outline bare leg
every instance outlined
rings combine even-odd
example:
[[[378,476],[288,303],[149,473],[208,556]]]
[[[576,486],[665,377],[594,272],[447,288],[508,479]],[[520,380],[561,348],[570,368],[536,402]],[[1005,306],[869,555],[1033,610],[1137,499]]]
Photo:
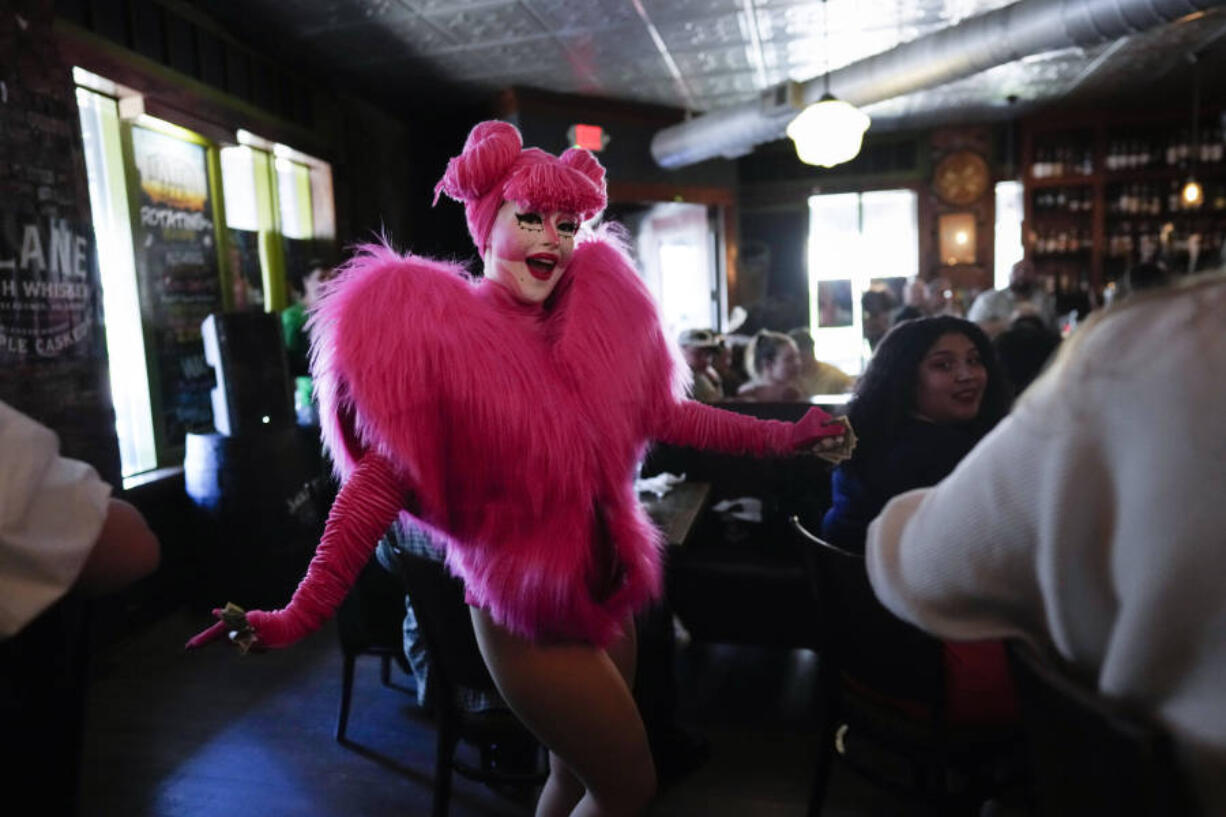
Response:
[[[551,775],[536,812],[543,817],[569,813],[579,817],[630,817],[641,813],[655,793],[655,774],[645,731],[631,693],[635,651],[632,622],[626,634],[607,651],[581,644],[539,645],[509,633],[482,611],[474,608],[472,616],[478,644],[497,687],[517,716],[551,750]]]
[[[571,814],[586,792],[584,784],[557,754],[550,752],[550,774],[537,805],[536,817],[564,817]],[[633,690],[636,670],[637,652],[637,636],[634,618],[629,615],[623,625],[623,636],[609,646],[606,651],[624,680],[628,689]]]

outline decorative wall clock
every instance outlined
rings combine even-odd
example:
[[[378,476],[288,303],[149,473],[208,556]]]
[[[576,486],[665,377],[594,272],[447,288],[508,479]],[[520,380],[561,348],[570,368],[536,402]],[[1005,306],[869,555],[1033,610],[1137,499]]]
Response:
[[[966,206],[978,200],[988,189],[990,177],[987,161],[980,155],[970,150],[960,150],[949,154],[940,160],[934,171],[932,185],[935,193],[945,203],[957,206]]]

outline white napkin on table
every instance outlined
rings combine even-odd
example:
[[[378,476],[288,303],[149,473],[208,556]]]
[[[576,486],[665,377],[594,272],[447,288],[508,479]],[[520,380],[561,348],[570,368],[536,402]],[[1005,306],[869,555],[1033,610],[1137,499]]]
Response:
[[[636,478],[635,483],[635,489],[637,493],[652,493],[658,498],[664,496],[671,491],[673,486],[679,483],[684,482],[686,478],[684,474],[680,475],[664,472],[650,478]]]

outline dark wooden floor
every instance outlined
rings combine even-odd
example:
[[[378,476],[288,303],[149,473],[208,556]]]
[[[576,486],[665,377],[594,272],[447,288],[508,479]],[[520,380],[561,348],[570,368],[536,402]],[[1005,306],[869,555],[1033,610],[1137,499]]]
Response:
[[[329,626],[293,649],[243,658],[227,648],[184,653],[180,646],[202,623],[197,616],[177,612],[116,644],[95,658],[86,725],[81,816],[181,817],[301,817],[429,815],[434,746],[433,724],[416,709],[411,678],[393,671],[400,690],[380,685],[377,659],[360,659],[347,747],[332,740],[340,685],[340,655],[334,630]],[[679,655],[683,724],[711,739],[711,757],[705,765],[661,793],[649,814],[672,817],[778,817],[805,815],[810,773],[815,758],[810,693],[815,660],[812,654],[690,644]],[[531,814],[531,804],[456,776],[451,814],[455,817]],[[894,815],[898,810],[848,773],[836,770],[826,815]]]

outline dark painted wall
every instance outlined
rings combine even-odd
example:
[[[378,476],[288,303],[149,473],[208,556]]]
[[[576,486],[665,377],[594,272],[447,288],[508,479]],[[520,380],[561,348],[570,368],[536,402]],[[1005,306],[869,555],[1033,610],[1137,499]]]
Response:
[[[468,131],[482,116],[482,107],[476,104],[446,110],[409,102],[397,115],[358,100],[348,99],[339,101],[346,115],[337,118],[333,171],[338,217],[338,242],[343,250],[355,242],[372,241],[385,234],[395,248],[419,254],[464,259],[475,254],[467,234],[462,209],[444,196],[432,207],[433,187],[445,171],[448,158],[461,150]]]

